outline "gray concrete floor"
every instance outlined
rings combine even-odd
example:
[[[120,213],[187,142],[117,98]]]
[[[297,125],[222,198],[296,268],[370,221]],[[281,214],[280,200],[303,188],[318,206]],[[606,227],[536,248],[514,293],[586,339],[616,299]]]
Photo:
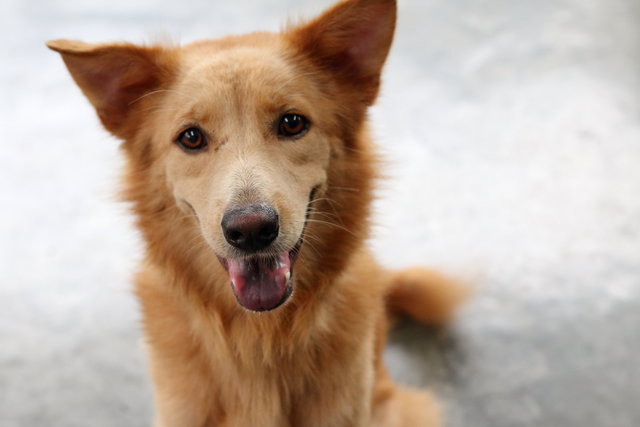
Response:
[[[394,267],[422,263],[471,280],[477,294],[447,330],[430,331],[405,322],[393,333],[386,358],[399,382],[432,387],[445,403],[450,427],[637,427],[640,423],[640,32],[639,0],[400,0],[400,21],[379,105],[372,112],[375,133],[388,159],[388,179],[376,207],[376,234],[371,243],[382,262]],[[129,292],[129,280],[141,248],[125,206],[116,202],[115,191],[121,161],[115,141],[100,130],[92,110],[71,81],[58,57],[42,46],[46,39],[65,37],[89,41],[169,39],[182,42],[257,29],[278,29],[287,16],[309,16],[327,6],[331,0],[152,1],[4,0],[0,4],[0,179],[0,426],[148,426],[152,412],[150,387],[145,371],[136,303]]]

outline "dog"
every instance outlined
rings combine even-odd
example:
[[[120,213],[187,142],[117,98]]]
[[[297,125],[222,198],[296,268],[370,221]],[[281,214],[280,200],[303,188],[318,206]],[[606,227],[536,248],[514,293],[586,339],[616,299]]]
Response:
[[[378,426],[440,426],[440,407],[430,393],[396,386],[381,363],[389,316],[402,313],[426,324],[439,325],[449,319],[462,298],[461,288],[433,271],[419,268],[390,272],[377,264],[365,247],[374,187],[378,178],[379,160],[368,133],[367,110],[374,102],[380,88],[381,72],[393,39],[396,19],[396,0],[344,0],[310,21],[287,27],[279,33],[260,32],[177,46],[118,44],[93,44],[64,40],[49,41],[48,47],[60,53],[72,77],[93,106],[106,130],[121,140],[127,163],[122,197],[130,202],[146,245],[146,255],[135,278],[135,292],[140,301],[155,395],[156,427],[220,426],[301,427]]]

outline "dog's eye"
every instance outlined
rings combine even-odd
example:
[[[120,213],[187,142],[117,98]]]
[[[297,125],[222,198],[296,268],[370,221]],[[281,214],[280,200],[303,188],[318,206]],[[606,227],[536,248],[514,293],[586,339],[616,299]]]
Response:
[[[184,150],[190,152],[203,150],[207,145],[206,140],[204,136],[201,131],[197,128],[192,127],[182,132],[178,137],[177,142],[180,147]]]
[[[298,137],[307,131],[309,127],[309,121],[306,117],[299,114],[293,113],[287,113],[281,117],[278,128],[278,136],[287,138]]]

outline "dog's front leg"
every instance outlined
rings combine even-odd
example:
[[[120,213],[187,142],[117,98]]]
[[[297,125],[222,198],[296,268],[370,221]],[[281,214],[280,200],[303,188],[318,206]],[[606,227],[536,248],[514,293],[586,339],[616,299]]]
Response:
[[[176,365],[170,366],[170,370],[166,369],[168,366],[157,357],[153,356],[153,349],[150,356],[151,372],[155,388],[154,392],[155,396],[154,400],[156,412],[153,427],[213,427],[219,424],[213,420],[213,404],[204,391],[208,389],[205,384],[199,384],[199,379],[192,377],[180,377],[185,372],[179,372]]]
[[[212,380],[209,368],[196,346],[192,337],[186,312],[169,293],[165,291],[162,273],[150,265],[145,265],[136,278],[136,292],[142,305],[143,321],[146,337],[149,367],[154,387],[154,397],[156,413],[154,427],[199,427],[215,425],[216,417],[217,400],[213,398],[211,391]]]
[[[374,383],[374,362],[373,333],[372,328],[359,335],[359,339],[352,340],[351,344],[358,343],[357,347],[345,345],[345,353],[336,352],[336,358],[322,367],[322,375],[314,380],[303,393],[295,398],[292,410],[292,427],[370,427],[372,398]]]

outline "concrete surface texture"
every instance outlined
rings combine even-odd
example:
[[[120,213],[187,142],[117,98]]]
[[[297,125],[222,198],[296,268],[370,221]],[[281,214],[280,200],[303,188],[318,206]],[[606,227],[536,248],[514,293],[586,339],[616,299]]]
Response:
[[[402,383],[432,387],[444,403],[450,427],[637,427],[640,423],[640,22],[640,3],[636,0],[399,0],[399,27],[379,103],[372,111],[374,133],[388,160],[387,176],[376,206],[376,233],[371,243],[381,261],[390,266],[429,265],[472,281],[477,293],[448,329],[434,332],[403,322],[393,334],[386,357],[395,378]],[[130,295],[130,278],[142,248],[125,205],[118,203],[115,191],[122,163],[115,140],[100,129],[93,111],[72,82],[57,55],[43,48],[45,39],[72,38],[93,42],[120,40],[142,42],[159,38],[183,42],[258,29],[277,30],[287,17],[311,16],[330,4],[332,0],[184,0],[179,2],[156,0],[93,2],[74,0],[3,0],[0,4],[0,132],[0,426],[148,426],[152,415],[151,389],[146,373],[136,300]]]

